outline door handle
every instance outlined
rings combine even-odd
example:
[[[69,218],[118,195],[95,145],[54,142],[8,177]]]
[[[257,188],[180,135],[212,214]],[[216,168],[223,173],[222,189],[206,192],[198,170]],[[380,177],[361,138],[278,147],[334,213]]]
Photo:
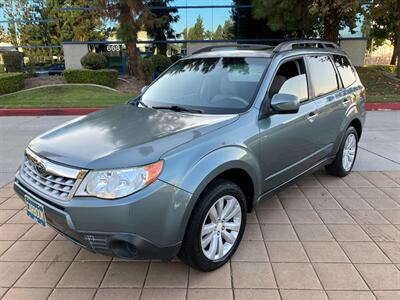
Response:
[[[342,101],[345,106],[347,106],[352,100],[352,96],[349,96],[347,97]]]
[[[318,116],[318,113],[312,112],[310,112],[307,118],[307,120],[311,123],[313,123]]]

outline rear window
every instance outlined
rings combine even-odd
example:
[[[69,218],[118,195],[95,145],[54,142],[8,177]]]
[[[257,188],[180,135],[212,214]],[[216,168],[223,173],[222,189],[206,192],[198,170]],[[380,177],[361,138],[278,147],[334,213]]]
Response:
[[[345,56],[338,55],[334,55],[334,61],[342,80],[344,87],[347,87],[353,84],[356,80],[356,76],[355,71],[353,67],[349,61]]]
[[[336,74],[334,67],[329,56],[309,56],[308,59],[308,63],[310,75],[311,80],[316,97],[327,94],[338,89],[338,85],[337,81]]]

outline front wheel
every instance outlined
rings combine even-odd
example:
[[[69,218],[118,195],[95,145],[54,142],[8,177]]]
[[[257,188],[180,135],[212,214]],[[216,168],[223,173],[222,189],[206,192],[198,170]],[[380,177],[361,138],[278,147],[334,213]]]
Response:
[[[347,130],[339,150],[332,164],[326,166],[326,169],[329,174],[340,177],[344,177],[350,173],[354,165],[358,149],[358,136],[357,132],[354,127],[350,126]]]
[[[203,192],[194,209],[186,231],[185,237],[179,255],[182,261],[194,268],[203,271],[211,271],[220,267],[226,263],[235,252],[242,238],[246,222],[246,204],[245,197],[239,186],[230,181],[221,179],[214,182]]]

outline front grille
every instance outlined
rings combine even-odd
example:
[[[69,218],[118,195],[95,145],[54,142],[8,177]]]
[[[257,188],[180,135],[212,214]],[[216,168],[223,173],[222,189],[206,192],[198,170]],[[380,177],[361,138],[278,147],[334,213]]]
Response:
[[[61,176],[54,171],[57,167],[57,165],[40,158],[40,164],[45,168],[41,171],[38,167],[38,157],[30,155],[26,153],[24,160],[20,169],[20,172],[22,179],[40,192],[60,200],[67,200],[71,197],[79,183],[78,181],[79,175],[79,170],[69,169],[71,176]],[[58,166],[64,170],[69,168],[62,166]],[[47,165],[51,165],[52,166],[47,168]]]

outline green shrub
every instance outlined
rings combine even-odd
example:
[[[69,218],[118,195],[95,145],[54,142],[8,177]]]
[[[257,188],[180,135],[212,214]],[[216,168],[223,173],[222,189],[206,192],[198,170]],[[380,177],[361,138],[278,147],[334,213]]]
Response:
[[[6,51],[8,52],[3,52],[2,55],[4,63],[5,69],[6,67],[7,72],[22,72],[23,68],[23,54],[17,51]]]
[[[21,90],[24,86],[24,75],[21,73],[4,73],[0,74],[0,93],[4,94],[9,93],[15,92]]]
[[[154,67],[154,72],[158,74],[162,73],[163,71],[169,67],[172,63],[171,59],[168,57],[164,55],[155,55],[151,57]]]
[[[368,67],[370,67],[377,70],[387,72],[387,73],[396,74],[396,69],[398,68],[394,65],[371,65]]]
[[[3,73],[4,71],[4,64],[0,64],[0,73]]]
[[[151,83],[153,77],[154,69],[154,65],[152,59],[148,58],[140,58],[139,63],[139,69],[140,79],[144,81],[147,84]]]
[[[82,57],[80,62],[85,69],[89,69],[96,70],[105,69],[107,65],[107,59],[104,54],[99,53],[89,52]]]
[[[88,83],[102,85],[110,87],[114,87],[117,85],[118,77],[118,72],[113,69],[92,70],[86,69],[69,69],[64,71],[64,78],[67,83]]]

